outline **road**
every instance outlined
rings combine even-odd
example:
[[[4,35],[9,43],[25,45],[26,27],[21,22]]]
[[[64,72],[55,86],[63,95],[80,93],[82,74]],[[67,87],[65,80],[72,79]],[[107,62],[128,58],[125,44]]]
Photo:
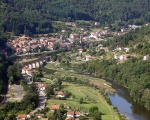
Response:
[[[44,92],[43,91],[39,91],[39,104],[37,108],[30,113],[35,113],[36,111],[41,110],[45,108],[46,98],[47,98]]]
[[[34,113],[38,111],[39,110],[41,110],[45,108],[45,104],[47,99],[46,94],[42,91],[39,90],[39,87],[38,89],[39,99],[39,103],[37,108],[30,113]],[[23,76],[26,81],[28,85],[32,84],[32,81],[30,81],[30,76],[26,75],[23,75]]]

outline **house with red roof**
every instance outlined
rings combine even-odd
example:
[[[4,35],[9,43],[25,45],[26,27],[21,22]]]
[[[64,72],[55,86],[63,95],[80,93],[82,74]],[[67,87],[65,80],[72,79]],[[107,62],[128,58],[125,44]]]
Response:
[[[44,91],[46,89],[47,85],[48,84],[42,84],[39,89],[42,91]]]
[[[61,91],[57,93],[57,97],[62,98],[64,98],[66,95],[66,93]]]
[[[51,105],[50,109],[53,111],[58,110],[59,110],[60,106],[61,105]]]
[[[26,120],[26,114],[20,114],[16,117],[17,119],[18,120]]]

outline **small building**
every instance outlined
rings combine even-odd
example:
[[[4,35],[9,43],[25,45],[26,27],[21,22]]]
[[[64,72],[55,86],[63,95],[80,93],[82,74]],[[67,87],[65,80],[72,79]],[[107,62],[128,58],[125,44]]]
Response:
[[[20,114],[16,117],[17,119],[18,120],[26,120],[26,114]]]
[[[96,58],[95,57],[88,55],[85,56],[86,58],[85,57],[86,61],[92,60]]]
[[[44,114],[35,114],[35,117],[39,118],[43,118],[44,116]]]
[[[80,112],[78,111],[68,111],[67,113],[67,117],[77,118],[80,117]]]
[[[117,54],[114,54],[114,59],[119,60],[127,60],[127,58],[130,57],[126,54],[121,55]]]
[[[125,49],[124,47],[125,52],[129,52],[130,49],[126,47]]]
[[[29,113],[31,114],[27,114],[26,118],[27,116],[27,119],[30,119],[35,116],[34,115],[33,113]]]
[[[48,118],[43,118],[40,120],[48,120]]]
[[[32,69],[32,67],[33,69],[32,64],[27,65],[29,66],[29,69]]]
[[[36,64],[34,63],[32,63],[32,68],[36,68]]]
[[[129,55],[123,54],[125,55],[120,55],[119,59],[122,60],[127,60],[128,56]]]
[[[91,38],[98,39],[98,33],[90,33],[92,34],[88,37]]]
[[[79,38],[79,34],[73,33],[75,34],[70,34],[70,38],[75,40],[75,39]]]
[[[149,55],[145,55],[144,57],[143,55],[143,60],[149,60],[150,58],[150,56]]]
[[[36,64],[36,67],[40,67],[40,63],[38,62],[34,63]]]
[[[81,48],[77,50],[80,52],[78,53],[82,53],[83,51],[83,49]]]
[[[53,111],[58,110],[59,110],[60,106],[61,105],[51,105],[50,109]]]
[[[42,84],[40,88],[41,91],[44,91],[46,89],[47,85],[48,84]]]
[[[26,74],[26,72],[28,68],[27,67],[23,67],[22,70],[21,74],[22,72],[22,74]]]
[[[114,54],[114,59],[119,59],[120,55],[116,54]]]
[[[84,56],[86,57],[86,61],[89,61],[91,56],[89,55]]]
[[[57,93],[57,97],[62,98],[64,98],[66,95],[67,94],[61,91]]]
[[[66,117],[66,119],[64,120],[75,120],[75,118],[71,117]]]
[[[41,61],[39,62],[41,66],[43,65],[43,61]]]

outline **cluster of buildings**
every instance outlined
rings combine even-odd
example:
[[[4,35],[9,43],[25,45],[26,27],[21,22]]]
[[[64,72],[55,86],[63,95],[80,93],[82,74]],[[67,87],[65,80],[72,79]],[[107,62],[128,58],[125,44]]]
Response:
[[[16,117],[17,119],[18,120],[32,120],[34,118],[38,118],[42,120],[48,120],[48,118],[45,118],[45,114],[35,114],[32,112],[28,114],[20,114]],[[64,114],[66,117],[66,119],[64,120],[75,120],[79,118],[81,114],[79,111],[73,111],[69,110]],[[57,111],[58,114],[60,110],[60,105],[58,104],[53,104],[48,108],[50,108],[50,112],[51,110],[52,112]],[[57,93],[56,97],[63,98],[66,96],[66,93],[62,91],[61,91]],[[37,88],[42,88],[40,87],[45,86],[43,90],[45,90],[45,89],[47,85],[45,84],[39,83],[41,82],[36,82],[35,84],[39,87]],[[66,109],[70,108],[68,107],[68,105]]]
[[[54,43],[58,41],[60,39],[56,38],[50,38],[52,39],[45,38],[43,37],[38,40],[36,39],[32,39],[29,37],[24,36],[17,38],[14,40],[8,40],[7,45],[8,46],[13,49],[16,53],[17,54],[23,54],[28,53],[39,52],[40,49],[40,52],[46,50],[53,50],[53,47]]]
[[[121,54],[114,54],[114,59],[119,60],[127,60],[129,56],[130,55],[125,54],[119,55]]]
[[[39,61],[31,63],[27,65],[25,65],[22,69],[22,73],[21,71],[22,75],[25,75],[32,76],[32,75],[34,72],[33,68],[34,70],[34,68],[38,68],[43,65],[43,62],[45,61]]]
[[[16,116],[17,120],[33,120],[31,119],[35,118],[43,120],[48,120],[48,118],[45,118],[45,114],[35,114],[29,113],[31,114],[19,114],[17,117]],[[78,118],[79,118],[81,113],[78,111],[66,111],[68,112],[64,115],[66,115],[66,119],[64,120],[74,120]],[[51,105],[50,107],[51,111],[58,111],[59,113],[60,107],[59,105]]]

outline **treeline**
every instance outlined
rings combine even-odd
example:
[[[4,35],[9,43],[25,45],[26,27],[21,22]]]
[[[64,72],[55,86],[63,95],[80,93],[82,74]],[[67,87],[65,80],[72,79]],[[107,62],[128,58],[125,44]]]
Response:
[[[105,46],[109,46],[109,49],[112,50],[116,48],[118,46],[125,47],[129,47],[133,48],[129,51],[133,52],[138,53],[145,55],[149,54],[150,52],[150,40],[149,42],[150,34],[150,25],[148,26],[147,26],[134,30],[131,31],[125,34],[126,35],[117,36],[113,38],[112,39],[105,42],[104,43]]]
[[[2,54],[0,54],[0,94],[6,93],[7,89],[8,82],[10,84],[16,83],[14,82],[20,81],[21,77],[21,66],[17,63],[13,64],[10,60],[6,59],[6,56]]]
[[[1,4],[0,4],[2,20],[2,26],[5,32],[12,32],[15,34],[19,34],[24,33],[30,35],[40,33],[47,33],[53,31],[53,26],[52,28],[51,20],[71,21],[78,20],[92,20],[97,21],[101,24],[119,23],[125,21],[131,24],[135,24],[139,25],[144,23],[145,22],[150,22],[150,2],[147,0],[114,0],[81,0],[29,0],[2,0]]]
[[[148,109],[150,109],[150,70],[150,62],[148,61],[143,61],[135,59],[128,59],[125,63],[119,64],[116,63],[115,60],[109,60],[111,61],[106,60],[100,61],[99,60],[91,61],[84,63],[77,67],[76,70],[78,70],[82,72],[89,73],[96,76],[101,77],[107,78],[108,79],[113,80],[120,84],[128,87],[131,95],[135,101],[143,105]]]
[[[0,55],[0,94],[5,93],[5,91],[8,91],[6,89],[8,88],[6,87],[8,82],[7,78],[6,74],[7,76],[7,69],[9,65],[9,62],[4,55]]]

